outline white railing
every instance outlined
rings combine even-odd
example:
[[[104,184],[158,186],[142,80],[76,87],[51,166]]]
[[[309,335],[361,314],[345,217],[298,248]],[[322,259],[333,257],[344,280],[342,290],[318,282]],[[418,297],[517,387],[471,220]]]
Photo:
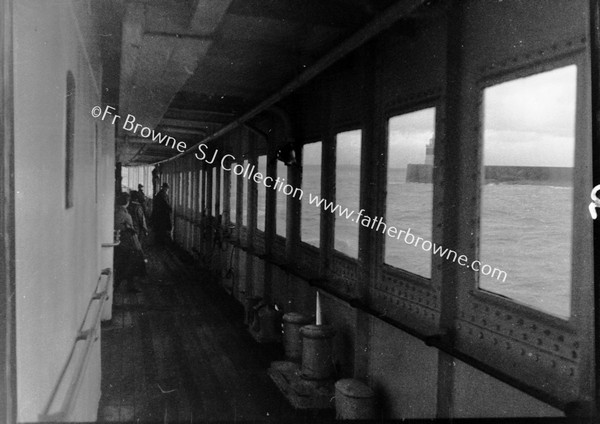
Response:
[[[91,354],[93,344],[98,338],[100,330],[100,320],[104,304],[108,297],[108,292],[112,271],[107,268],[101,272],[95,291],[90,300],[82,323],[77,334],[66,364],[61,373],[57,383],[43,412],[40,416],[40,421],[47,422],[68,421],[73,411],[77,397]]]

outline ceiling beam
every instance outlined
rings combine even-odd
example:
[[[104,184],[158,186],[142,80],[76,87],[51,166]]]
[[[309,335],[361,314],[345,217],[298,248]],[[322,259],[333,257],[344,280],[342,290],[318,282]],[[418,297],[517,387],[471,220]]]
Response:
[[[181,157],[201,144],[205,144],[215,140],[230,132],[272,106],[317,76],[327,68],[382,32],[399,20],[409,15],[428,0],[400,0],[379,15],[365,26],[336,47],[297,77],[292,80],[275,93],[260,103],[251,110],[224,127],[210,136],[192,146],[189,150],[162,162],[169,161]]]
[[[201,119],[188,120],[184,119],[167,118],[163,118],[160,123],[158,127],[174,127],[188,129],[192,129],[205,130],[207,126],[203,123]]]
[[[316,25],[345,28],[356,28],[373,17],[366,8],[358,7],[353,7],[352,3],[347,1],[333,0],[324,1],[320,0],[287,0],[268,1],[260,0],[238,0],[233,3],[228,12],[234,15],[259,19],[263,18],[307,25]]]
[[[130,99],[131,90],[134,84],[136,66],[139,53],[142,44],[145,8],[142,5],[134,3],[127,3],[122,25],[121,54],[120,86],[119,95],[120,110],[124,111],[128,110],[128,102]]]
[[[212,37],[216,33],[231,0],[198,0],[192,6],[192,14],[174,11],[173,17],[190,16],[188,27],[181,33],[190,34],[207,34],[200,37],[174,37],[170,34],[180,32],[179,25],[158,30],[156,34],[151,33],[144,35],[145,25],[149,18],[148,13],[157,13],[156,8],[140,3],[128,3],[123,25],[121,86],[119,112],[134,115],[138,122],[152,129],[158,125],[176,94],[194,73],[213,42]],[[129,158],[123,158],[123,162],[127,162]],[[120,150],[119,154],[125,153]]]
[[[183,39],[189,39],[205,41],[214,41],[214,37],[209,35],[189,33],[187,32],[176,32],[154,31],[145,31],[143,36],[149,36],[170,38]]]

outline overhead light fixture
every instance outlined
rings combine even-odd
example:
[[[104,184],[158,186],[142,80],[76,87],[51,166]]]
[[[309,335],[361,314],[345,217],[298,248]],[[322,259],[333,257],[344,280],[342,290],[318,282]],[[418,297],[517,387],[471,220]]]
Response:
[[[282,161],[286,166],[290,166],[298,164],[296,147],[293,143],[289,143],[281,147],[277,152],[277,156],[278,160]]]

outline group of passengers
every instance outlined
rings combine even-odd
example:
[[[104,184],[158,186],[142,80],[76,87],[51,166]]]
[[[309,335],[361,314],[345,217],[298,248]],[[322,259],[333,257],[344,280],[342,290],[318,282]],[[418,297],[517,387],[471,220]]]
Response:
[[[122,281],[127,281],[127,292],[136,293],[140,291],[136,286],[136,281],[146,275],[146,260],[143,247],[148,245],[147,240],[149,233],[147,222],[148,221],[147,202],[143,189],[143,185],[139,183],[137,191],[123,192],[117,195],[114,222],[114,227],[119,233],[120,242],[114,249],[115,290]],[[170,241],[172,228],[171,217],[172,209],[168,195],[169,183],[164,183],[152,202],[151,225],[156,243],[163,245]]]

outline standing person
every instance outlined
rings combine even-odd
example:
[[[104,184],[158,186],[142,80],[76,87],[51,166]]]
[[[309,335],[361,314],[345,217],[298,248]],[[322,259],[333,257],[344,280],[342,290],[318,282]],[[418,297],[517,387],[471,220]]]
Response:
[[[169,198],[168,193],[170,187],[168,183],[164,182],[161,189],[153,199],[152,216],[152,224],[154,232],[155,232],[156,240],[159,244],[164,244],[171,240],[171,232],[172,228],[171,215],[172,209]]]
[[[161,174],[160,165],[158,165],[153,169],[152,174],[153,194],[153,198],[154,196],[155,198],[159,191],[159,189],[161,178]]]
[[[138,202],[141,206],[143,210],[144,216],[147,217],[147,206],[146,201],[147,203],[147,198],[143,190],[144,188],[143,184],[138,184],[138,190],[137,192]]]
[[[132,218],[134,228],[137,233],[140,243],[142,242],[144,237],[148,235],[148,230],[145,216],[145,212],[143,206],[141,202],[142,196],[139,192],[135,191],[130,191],[130,203],[128,207],[128,210]]]
[[[143,253],[134,227],[132,218],[127,209],[130,201],[130,195],[126,192],[120,193],[117,199],[114,220],[115,230],[120,230],[120,241],[119,245],[115,246],[114,257],[115,281],[115,287],[116,289],[123,280],[127,280],[128,292],[136,293],[140,291],[135,286],[135,277],[141,277],[144,264]]]

